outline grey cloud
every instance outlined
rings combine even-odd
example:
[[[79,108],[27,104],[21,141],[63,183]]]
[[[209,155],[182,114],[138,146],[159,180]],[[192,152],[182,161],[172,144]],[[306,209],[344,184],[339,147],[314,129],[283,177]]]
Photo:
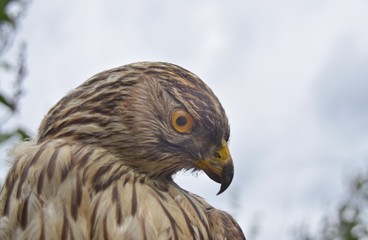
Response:
[[[354,41],[347,40],[336,46],[337,51],[332,55],[326,66],[317,81],[315,87],[315,103],[318,115],[323,122],[324,126],[347,137],[363,137],[367,138],[368,130],[367,126],[368,118],[368,53],[364,54],[354,47]]]

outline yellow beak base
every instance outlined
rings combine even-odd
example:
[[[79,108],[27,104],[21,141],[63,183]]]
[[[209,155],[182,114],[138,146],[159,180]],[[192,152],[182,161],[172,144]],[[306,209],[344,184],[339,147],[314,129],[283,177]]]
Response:
[[[203,170],[211,179],[221,184],[220,191],[216,194],[218,195],[225,191],[229,187],[231,183],[233,178],[234,172],[233,162],[229,151],[228,146],[225,140],[223,140],[222,145],[220,149],[216,151],[213,158],[201,160],[196,163],[196,167]]]

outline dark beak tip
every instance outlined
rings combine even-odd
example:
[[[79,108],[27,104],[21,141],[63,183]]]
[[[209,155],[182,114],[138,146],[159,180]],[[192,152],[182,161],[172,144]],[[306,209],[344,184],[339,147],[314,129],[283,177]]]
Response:
[[[234,170],[233,165],[229,165],[223,169],[221,185],[219,192],[215,195],[218,195],[224,192],[230,185],[233,179],[234,174]]]
[[[222,183],[219,191],[216,195],[219,195],[225,191],[230,185],[232,181],[232,177],[231,179],[227,181],[223,181]]]

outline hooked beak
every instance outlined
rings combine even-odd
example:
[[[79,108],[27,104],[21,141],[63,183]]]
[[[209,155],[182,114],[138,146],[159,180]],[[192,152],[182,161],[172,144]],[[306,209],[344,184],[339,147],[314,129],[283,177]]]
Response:
[[[233,161],[229,151],[228,146],[225,140],[222,140],[222,144],[220,149],[216,151],[213,158],[201,160],[196,163],[196,167],[203,170],[211,179],[221,184],[220,191],[216,194],[218,195],[225,191],[228,188],[232,181],[234,173]]]

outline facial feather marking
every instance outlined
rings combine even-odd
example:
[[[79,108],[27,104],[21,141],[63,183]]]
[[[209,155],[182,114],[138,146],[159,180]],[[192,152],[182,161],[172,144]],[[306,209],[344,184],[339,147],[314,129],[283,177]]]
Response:
[[[218,100],[208,86],[195,75],[180,67],[171,64],[161,63],[141,63],[125,66],[97,74],[68,95],[57,104],[46,117],[40,129],[40,141],[50,138],[68,138],[105,148],[133,167],[145,172],[154,172],[154,175],[171,174],[182,169],[193,169],[193,162],[188,159],[198,159],[208,155],[205,151],[212,151],[211,144],[218,146],[222,138],[229,132],[226,116]],[[177,108],[184,108],[195,118],[195,128],[191,136],[187,134],[179,134],[172,129],[170,112]],[[147,161],[160,161],[162,165],[147,164]],[[170,164],[177,167],[167,168]]]

